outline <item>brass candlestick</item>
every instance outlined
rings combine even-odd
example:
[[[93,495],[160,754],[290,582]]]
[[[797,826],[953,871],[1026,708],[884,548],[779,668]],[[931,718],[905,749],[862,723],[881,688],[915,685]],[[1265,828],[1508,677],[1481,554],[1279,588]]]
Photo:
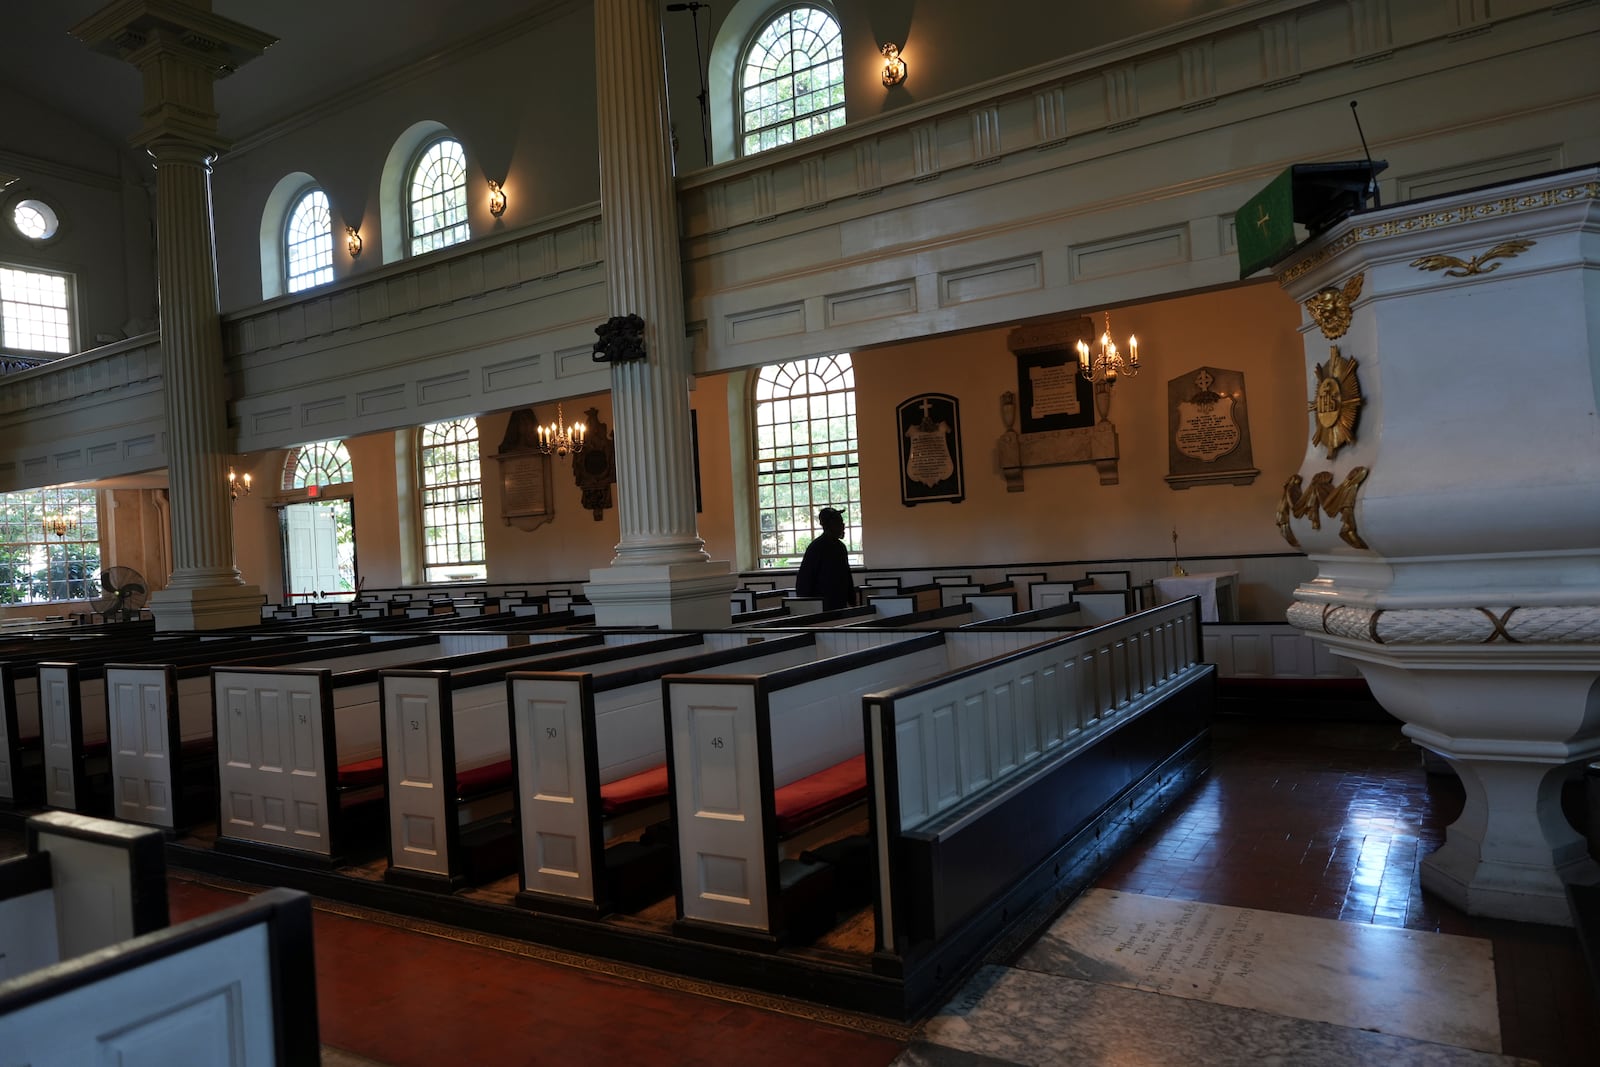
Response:
[[[1175,527],[1172,531],[1173,553],[1173,560],[1172,575],[1175,577],[1186,577],[1188,572],[1183,567],[1178,559],[1178,534]]]

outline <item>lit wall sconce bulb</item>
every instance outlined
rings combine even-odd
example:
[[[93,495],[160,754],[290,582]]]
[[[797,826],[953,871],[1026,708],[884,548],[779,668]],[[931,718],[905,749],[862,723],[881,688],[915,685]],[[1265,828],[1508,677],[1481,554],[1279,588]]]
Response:
[[[900,56],[898,46],[893,43],[887,43],[881,46],[881,53],[885,59],[885,63],[882,74],[882,82],[885,87],[892,87],[900,84],[905,78],[907,71],[906,63]]]
[[[497,218],[503,215],[507,205],[506,195],[500,182],[488,180],[489,196],[489,210],[492,216]]]
[[[252,492],[252,476],[248,473],[238,477],[234,469],[230,467],[227,475],[230,499],[236,501],[240,495],[247,496]]]
[[[361,236],[355,227],[346,225],[347,237],[347,250],[351,259],[358,259],[361,255],[363,244]]]

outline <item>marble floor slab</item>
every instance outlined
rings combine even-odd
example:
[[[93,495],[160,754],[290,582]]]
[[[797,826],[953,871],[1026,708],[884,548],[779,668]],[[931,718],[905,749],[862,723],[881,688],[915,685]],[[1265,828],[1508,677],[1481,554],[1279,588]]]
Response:
[[[1062,1065],[1174,1065],[1178,1067],[1349,1067],[1354,1064],[1381,1064],[1390,1067],[1535,1067],[1533,1061],[1363,1030],[1013,968],[992,966],[981,969],[961,992],[925,1026],[923,1038],[896,1060],[897,1067],[1058,1067]]]
[[[1491,1052],[1501,1049],[1492,946],[1487,940],[1095,889],[1083,894],[1016,963],[1016,967],[1066,977]]]

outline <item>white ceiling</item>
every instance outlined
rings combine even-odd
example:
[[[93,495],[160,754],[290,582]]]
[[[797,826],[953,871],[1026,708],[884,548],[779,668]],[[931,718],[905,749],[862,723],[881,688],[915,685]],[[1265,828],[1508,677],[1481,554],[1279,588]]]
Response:
[[[424,59],[492,27],[515,22],[544,9],[571,6],[571,0],[494,0],[472,4],[445,0],[213,0],[214,13],[278,37],[278,43],[216,85],[216,102],[222,136],[236,140],[376,76]],[[106,0],[8,0],[0,5],[0,83],[50,106],[121,144],[136,131],[141,100],[140,76],[130,64],[93,52],[68,34],[68,29],[106,5]]]

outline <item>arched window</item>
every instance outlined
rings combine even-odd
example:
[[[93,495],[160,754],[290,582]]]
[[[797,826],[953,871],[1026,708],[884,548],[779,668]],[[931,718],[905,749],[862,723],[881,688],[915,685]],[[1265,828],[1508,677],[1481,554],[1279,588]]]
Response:
[[[841,34],[839,24],[828,10],[815,5],[796,5],[779,12],[754,36],[741,61],[740,154],[748,155],[797,141],[845,124],[845,101]]]
[[[816,513],[826,505],[844,511],[851,565],[862,565],[859,462],[853,367],[848,353],[762,367],[755,383],[753,412],[756,470],[757,565],[761,567],[796,567],[816,532]]]
[[[424,426],[419,439],[419,460],[425,581],[480,580],[486,578],[485,540],[477,426],[474,418],[462,418]]]
[[[466,162],[463,148],[458,141],[447,137],[430,142],[423,148],[410,172],[409,181],[410,254],[417,255],[466,241],[469,237],[466,194]]]
[[[284,489],[303,489],[311,485],[322,486],[344,484],[353,481],[351,458],[343,442],[335,440],[305,445],[289,456],[285,465]]]
[[[91,488],[53,487],[0,494],[0,605],[94,599],[100,595],[101,558],[97,492]]]
[[[333,280],[332,259],[333,254],[331,210],[327,196],[322,190],[313,188],[303,193],[290,211],[284,234],[284,258],[287,291],[292,293]]]

